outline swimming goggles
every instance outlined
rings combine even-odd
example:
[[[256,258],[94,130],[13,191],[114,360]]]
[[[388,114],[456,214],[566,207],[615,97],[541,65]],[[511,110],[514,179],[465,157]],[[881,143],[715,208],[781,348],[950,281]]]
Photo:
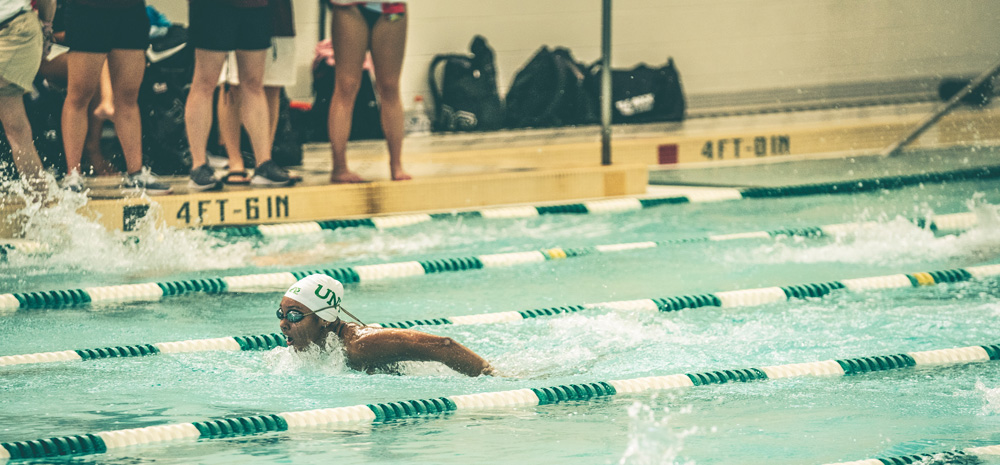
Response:
[[[366,326],[366,324],[362,322],[356,317],[341,306],[335,305],[304,313],[297,310],[289,310],[283,314],[281,307],[277,309],[276,315],[279,320],[286,319],[291,323],[298,323],[306,316],[310,314],[314,314],[318,312],[332,308],[338,308],[338,311],[342,311],[359,323],[364,326]]]

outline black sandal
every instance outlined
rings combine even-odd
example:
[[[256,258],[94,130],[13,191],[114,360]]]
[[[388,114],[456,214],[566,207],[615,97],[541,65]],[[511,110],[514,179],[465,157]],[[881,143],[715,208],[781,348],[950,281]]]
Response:
[[[242,171],[231,171],[224,177],[223,182],[228,185],[249,185],[251,180],[248,176],[248,172],[244,170]],[[233,179],[234,177],[238,177],[238,179]]]

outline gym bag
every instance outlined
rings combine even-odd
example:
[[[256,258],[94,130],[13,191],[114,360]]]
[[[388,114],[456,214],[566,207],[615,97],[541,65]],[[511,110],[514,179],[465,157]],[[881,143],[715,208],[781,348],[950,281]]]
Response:
[[[469,47],[473,55],[449,54],[436,55],[429,66],[428,83],[433,98],[434,108],[434,131],[486,131],[500,129],[503,123],[503,105],[500,99],[496,81],[496,74],[493,51],[482,36],[476,35]],[[437,77],[437,68],[443,64],[443,70],[440,81]]]

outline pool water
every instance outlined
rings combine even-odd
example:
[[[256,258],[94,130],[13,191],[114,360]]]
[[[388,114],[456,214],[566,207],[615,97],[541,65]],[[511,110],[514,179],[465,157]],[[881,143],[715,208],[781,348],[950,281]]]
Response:
[[[348,285],[344,305],[366,322],[389,322],[819,282],[1000,263],[1000,188],[995,181],[969,181],[860,194],[677,205],[605,215],[553,215],[513,220],[451,219],[389,230],[348,229],[274,239],[225,238],[202,231],[182,231],[145,226],[137,241],[102,231],[68,211],[38,216],[28,231],[53,249],[46,255],[12,254],[0,267],[0,293],[234,275],[680,238],[873,220],[874,226],[844,236],[691,243],[458,273],[446,273]],[[422,331],[453,337],[493,362],[506,377],[466,378],[434,364],[409,364],[405,376],[361,374],[346,368],[339,354],[294,354],[284,347],[265,352],[207,352],[0,367],[0,442],[15,441],[231,417],[641,377],[805,362],[999,343],[1000,285],[995,278],[917,288],[860,293],[836,292],[822,299],[795,300],[751,307],[691,309],[668,313],[595,309],[568,315],[497,324],[420,327]],[[1000,444],[1000,363],[986,363],[889,371],[844,377],[806,377],[688,388],[542,406],[452,413],[373,424],[350,424],[226,439],[149,444],[85,457],[40,460],[33,463],[502,463],[666,464],[671,463],[822,463],[914,454]],[[0,355],[6,355],[278,332],[274,313],[280,292],[212,295],[191,294],[150,302],[20,312],[0,318]],[[971,210],[977,213],[980,225],[959,235],[936,234],[905,219]]]

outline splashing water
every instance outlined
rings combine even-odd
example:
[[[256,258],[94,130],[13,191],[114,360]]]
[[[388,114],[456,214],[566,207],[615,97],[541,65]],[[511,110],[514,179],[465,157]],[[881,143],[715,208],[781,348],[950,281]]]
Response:
[[[991,415],[992,414],[1000,414],[1000,387],[994,388],[987,388],[982,381],[977,381],[975,385],[976,392],[981,395],[984,401],[983,410],[982,408],[983,414]]]
[[[80,211],[88,202],[87,195],[61,190],[52,179],[43,199],[8,184],[3,187],[24,205],[7,219],[22,226],[22,238],[42,244],[50,253],[42,255],[11,253],[5,268],[15,276],[19,274],[29,276],[59,273],[114,274],[119,276],[134,277],[209,269],[221,269],[246,266],[254,252],[251,244],[228,244],[200,230],[172,228],[161,224],[154,219],[161,213],[155,203],[151,205],[150,214],[136,225],[135,230],[128,233],[107,230],[96,221]]]
[[[495,366],[502,372],[508,375],[526,378],[536,378],[587,373],[599,362],[611,363],[619,357],[629,357],[637,349],[657,342],[674,339],[682,332],[679,325],[669,320],[659,319],[653,314],[613,312],[594,316],[575,314],[556,319],[529,322],[524,324],[539,325],[530,337],[525,337],[525,331],[509,332],[499,331],[491,335],[507,350],[493,360]]]
[[[674,413],[669,406],[661,408],[657,406],[657,399],[655,395],[648,404],[637,401],[628,407],[629,423],[628,443],[622,457],[618,460],[618,465],[672,465],[676,464],[693,465],[693,460],[678,459],[683,449],[685,437],[700,433],[698,425],[683,430],[671,426],[670,422],[674,414],[689,415],[693,409],[689,406],[683,407]]]
[[[314,343],[302,351],[297,351],[290,347],[277,347],[265,353],[264,358],[265,365],[275,374],[286,375],[293,375],[308,372],[330,375],[344,374],[349,371],[343,347],[335,334],[331,333],[327,337],[324,349]]]
[[[963,258],[986,262],[1000,256],[1000,235],[995,234],[1000,224],[1000,206],[990,205],[974,199],[970,203],[970,210],[975,213],[978,221],[975,227],[958,235],[937,236],[929,229],[922,228],[900,216],[891,219],[881,218],[857,229],[832,238],[832,243],[816,246],[814,241],[800,237],[779,237],[772,243],[748,250],[734,250],[726,256],[730,261],[774,264],[787,263],[802,263],[806,264],[834,262],[862,264],[897,263],[903,264],[924,262],[930,260],[946,260]]]
[[[481,245],[497,243],[515,237],[530,241],[543,241],[547,244],[553,245],[563,239],[595,238],[611,236],[643,226],[654,221],[646,218],[631,221],[624,225],[614,222],[587,223],[582,219],[569,219],[579,222],[567,225],[559,222],[522,219],[507,222],[469,221],[458,219],[398,230],[335,230],[318,243],[314,241],[289,241],[280,255],[256,258],[254,262],[259,265],[308,265],[341,261],[347,262],[372,259],[387,260],[402,255],[450,250],[455,253],[465,247],[474,249],[476,253],[482,253]],[[521,251],[526,247],[520,243],[489,251],[493,253]]]

